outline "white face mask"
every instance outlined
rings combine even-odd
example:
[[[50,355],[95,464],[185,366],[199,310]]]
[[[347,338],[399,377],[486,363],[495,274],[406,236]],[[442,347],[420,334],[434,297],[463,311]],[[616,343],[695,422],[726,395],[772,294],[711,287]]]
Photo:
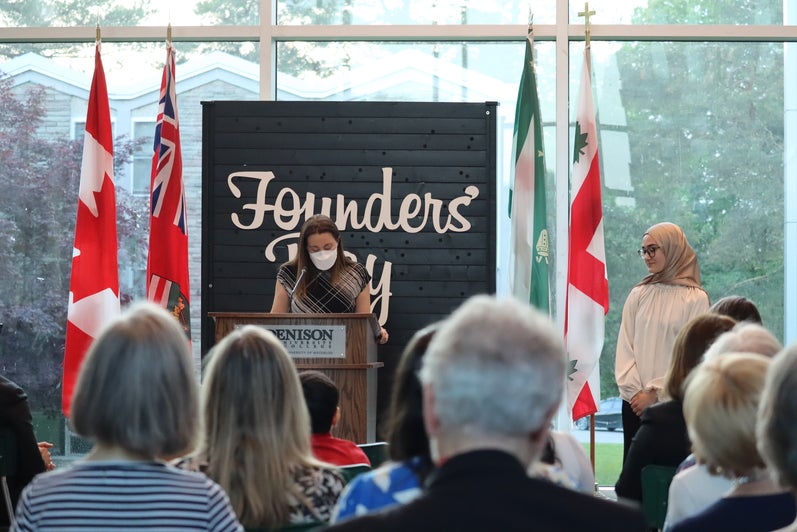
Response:
[[[337,248],[329,250],[322,250],[314,253],[310,253],[310,258],[314,265],[318,270],[325,271],[329,270],[335,263],[337,259]]]

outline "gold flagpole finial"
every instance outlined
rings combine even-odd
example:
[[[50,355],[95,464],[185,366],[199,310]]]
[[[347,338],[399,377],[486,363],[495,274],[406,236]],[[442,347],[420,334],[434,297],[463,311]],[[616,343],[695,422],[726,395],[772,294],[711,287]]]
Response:
[[[98,44],[101,42],[101,31],[99,23],[99,21],[96,26],[96,30],[95,43]]]
[[[585,7],[583,12],[579,12],[578,15],[580,17],[585,17],[585,43],[586,47],[590,47],[590,17],[596,14],[595,10],[590,11],[589,9],[588,2],[585,2]]]
[[[168,23],[167,28],[167,35],[166,39],[167,45],[171,45],[172,39],[172,27],[170,23]]]
[[[533,14],[531,8],[532,7],[529,7],[528,18],[528,27],[527,34],[529,38],[533,37]]]

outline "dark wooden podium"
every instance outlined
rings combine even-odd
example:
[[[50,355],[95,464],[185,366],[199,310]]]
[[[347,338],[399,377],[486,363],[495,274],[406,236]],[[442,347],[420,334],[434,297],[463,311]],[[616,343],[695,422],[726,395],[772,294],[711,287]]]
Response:
[[[264,326],[277,330],[282,326],[316,326],[345,327],[345,352],[343,358],[300,357],[289,351],[298,370],[318,370],[330,377],[340,389],[341,421],[332,433],[338,437],[348,439],[358,443],[374,443],[376,436],[376,402],[377,368],[384,366],[381,362],[377,362],[376,338],[380,329],[374,314],[286,314],[231,312],[209,312],[208,316],[213,318],[216,342],[236,328],[248,324]]]

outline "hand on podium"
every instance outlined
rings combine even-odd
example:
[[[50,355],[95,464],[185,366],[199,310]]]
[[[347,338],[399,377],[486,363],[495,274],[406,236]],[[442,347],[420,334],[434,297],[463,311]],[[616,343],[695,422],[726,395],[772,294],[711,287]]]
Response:
[[[377,336],[377,340],[379,344],[384,344],[388,341],[389,337],[388,333],[384,327],[382,327],[381,326],[379,335]]]

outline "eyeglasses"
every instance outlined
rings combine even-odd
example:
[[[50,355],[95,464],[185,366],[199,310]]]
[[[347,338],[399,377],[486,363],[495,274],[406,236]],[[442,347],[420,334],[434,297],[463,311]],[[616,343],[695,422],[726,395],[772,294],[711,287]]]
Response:
[[[644,259],[646,255],[651,259],[655,257],[657,250],[661,249],[660,246],[655,245],[651,245],[646,247],[643,247],[637,250],[638,255]]]

